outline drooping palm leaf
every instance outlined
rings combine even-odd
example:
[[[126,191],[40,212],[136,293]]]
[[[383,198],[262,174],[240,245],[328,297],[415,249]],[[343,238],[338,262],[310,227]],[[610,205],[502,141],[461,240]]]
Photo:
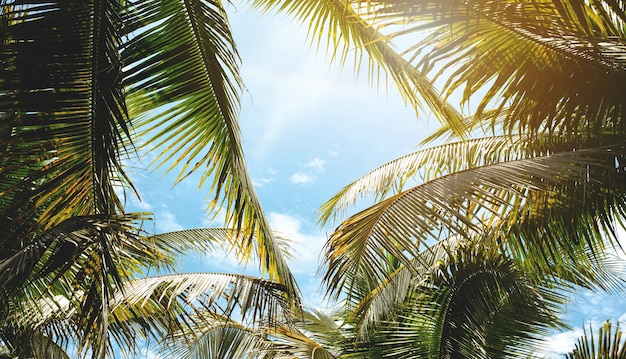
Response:
[[[208,318],[203,318],[195,321],[195,325],[190,332],[176,332],[172,337],[173,343],[169,344],[163,352],[170,354],[174,357],[182,359],[219,358],[240,358],[244,359],[249,358],[262,358],[260,354],[269,344],[261,333],[253,328],[247,327],[236,321],[226,318],[219,320]],[[263,358],[271,358],[271,356],[263,356]]]
[[[290,319],[292,309],[284,295],[288,292],[285,286],[277,283],[244,275],[211,273],[187,273],[150,277],[133,280],[118,292],[116,299],[117,305],[123,306],[142,304],[154,300],[160,302],[167,307],[173,305],[180,300],[183,305],[200,305],[226,317],[230,316],[236,308],[240,310],[238,314],[245,320],[255,321],[265,317],[280,318],[287,323]]]
[[[555,315],[565,302],[565,298],[533,286],[508,258],[504,257],[496,250],[471,245],[457,250],[430,271],[428,280],[421,283],[409,300],[395,310],[396,317],[380,328],[373,344],[382,351],[383,355],[394,358],[463,358],[486,357],[508,357],[531,354],[535,346],[550,329],[559,323]]]
[[[622,92],[626,69],[624,59],[625,19],[623,5],[620,1],[566,2],[551,0],[526,2],[437,0],[418,3],[407,1],[358,1],[360,14],[399,42],[408,43],[406,53],[414,64],[433,76],[445,82],[443,92],[448,96],[454,93],[462,94],[462,103],[469,104],[471,98],[478,98],[477,113],[492,106],[501,110],[506,107],[507,129],[512,131],[525,128],[534,131],[546,127],[557,131],[576,128],[592,131],[604,124],[623,130],[623,102],[616,94]]]
[[[412,266],[401,265],[389,275],[389,279],[380,283],[374,288],[363,287],[358,289],[361,294],[351,292],[347,293],[348,298],[347,309],[351,314],[348,320],[354,327],[356,335],[356,341],[367,340],[368,331],[377,324],[390,318],[393,313],[390,309],[401,307],[407,298],[415,294],[415,289],[427,282],[429,273],[442,262],[448,260],[450,252],[454,252],[462,243],[458,238],[452,237],[440,241],[425,249],[417,257],[412,259]]]
[[[380,32],[377,26],[365,20],[354,5],[355,1],[307,0],[249,0],[252,5],[265,11],[272,9],[287,13],[308,26],[310,38],[319,45],[325,42],[329,53],[343,65],[350,55],[354,55],[354,66],[359,72],[365,53],[370,82],[380,83],[382,73],[392,79],[403,98],[416,108],[431,110],[442,123],[446,123],[460,135],[462,134],[462,118],[457,110],[441,98],[434,84],[420,71],[397,53],[388,36]]]
[[[227,225],[237,230],[232,244],[241,260],[246,261],[254,254],[258,257],[261,270],[274,279],[289,286],[294,297],[298,291],[294,278],[272,233],[246,169],[237,119],[241,81],[238,71],[238,57],[223,6],[220,2],[167,0],[130,3],[124,18],[130,40],[123,45],[122,57],[127,65],[124,78],[129,106],[133,111],[133,123],[144,139],[144,146],[150,150],[163,149],[153,161],[159,166],[168,166],[168,171],[180,166],[179,181],[196,171],[202,171],[200,184],[210,179],[213,198],[210,209],[217,209],[224,204]]]
[[[2,58],[2,82],[0,86],[0,99],[3,133],[1,140],[0,175],[1,215],[5,229],[2,244],[7,248],[25,237],[24,231],[48,228],[74,215],[111,214],[121,210],[122,206],[113,187],[126,182],[119,155],[130,137],[120,78],[121,66],[117,52],[119,44],[120,4],[113,2],[83,2],[77,3],[29,1],[3,5]],[[69,22],[68,17],[77,20]]]

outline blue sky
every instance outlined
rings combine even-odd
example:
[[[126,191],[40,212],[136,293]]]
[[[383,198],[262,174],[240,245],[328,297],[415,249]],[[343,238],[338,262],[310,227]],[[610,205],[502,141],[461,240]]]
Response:
[[[273,229],[294,241],[294,247],[298,253],[292,267],[308,305],[323,306],[323,292],[319,291],[319,279],[316,275],[321,248],[331,228],[319,228],[314,214],[321,204],[344,186],[381,164],[417,149],[416,145],[439,124],[423,112],[418,118],[412,108],[406,107],[394,89],[372,88],[364,75],[356,79],[350,62],[342,72],[337,66],[330,66],[328,57],[311,49],[304,30],[284,17],[267,14],[261,17],[241,6],[236,9],[230,6],[231,23],[243,63],[242,75],[248,90],[243,94],[240,120],[247,163],[256,189]],[[209,225],[205,210],[208,188],[197,190],[198,180],[193,176],[173,188],[173,176],[162,176],[158,173],[135,172],[130,174],[144,199],[141,203],[131,199],[129,210],[152,211],[155,216],[155,231],[162,232]],[[609,318],[626,318],[626,307],[619,298],[597,293],[584,293],[577,297],[570,309],[569,319],[574,330],[548,338],[548,345],[555,353],[568,351],[582,331],[583,320],[593,320],[594,326]],[[208,258],[186,257],[184,265],[185,271],[210,271],[243,272],[234,259],[220,253]],[[255,274],[253,265],[246,270]]]

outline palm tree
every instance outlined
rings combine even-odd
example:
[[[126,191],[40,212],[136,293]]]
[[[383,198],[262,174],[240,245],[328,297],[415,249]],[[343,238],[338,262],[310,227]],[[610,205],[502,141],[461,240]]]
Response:
[[[125,159],[144,149],[161,151],[153,166],[179,171],[177,182],[196,171],[202,171],[201,184],[209,181],[212,200],[209,211],[224,207],[229,234],[223,237],[243,262],[254,255],[266,280],[281,286],[275,289],[297,307],[298,290],[280,241],[272,234],[246,169],[237,122],[239,93],[243,85],[238,72],[239,60],[223,4],[201,0],[89,1],[24,1],[0,0],[1,55],[0,116],[0,255],[1,322],[3,342],[17,351],[33,352],[37,337],[62,346],[68,342],[63,325],[75,329],[74,344],[100,358],[108,354],[111,335],[118,343],[133,344],[130,320],[141,329],[163,334],[163,323],[140,322],[147,313],[148,295],[140,309],[116,312],[127,301],[118,299],[120,294],[128,294],[128,286],[147,280],[140,275],[149,267],[168,267],[172,258],[190,248],[204,247],[206,240],[185,238],[165,243],[141,232],[141,223],[151,217],[144,213],[126,214],[123,201],[125,195],[139,196],[125,169]],[[416,106],[424,103],[459,126],[457,111],[438,99],[431,82],[395,52],[376,28],[354,17],[355,9],[346,1],[253,2],[257,8],[284,10],[311,27],[316,39],[342,39],[331,47],[345,46],[335,54],[344,62],[353,45],[365,50],[371,64],[378,65],[392,77],[407,100]],[[189,301],[188,286],[163,305],[152,308],[156,311],[173,310],[172,325],[190,313],[171,309],[176,300]],[[17,313],[42,306],[42,300],[60,313],[43,313],[24,323]],[[415,86],[424,95],[425,103],[414,94]],[[161,278],[167,288],[170,279]],[[178,278],[187,284],[189,278]]]
[[[413,304],[412,293],[418,289],[427,296],[434,284],[431,272],[460,241],[477,244],[489,251],[497,249],[504,261],[512,261],[514,267],[535,290],[562,293],[580,288],[620,290],[624,280],[610,269],[610,251],[619,247],[615,225],[624,218],[625,206],[623,99],[615,94],[624,91],[624,4],[618,1],[566,2],[548,0],[528,2],[493,1],[355,2],[358,14],[400,43],[408,44],[404,53],[410,63],[442,85],[442,97],[449,99],[460,94],[460,106],[470,112],[462,126],[461,140],[410,154],[377,169],[346,187],[319,210],[322,224],[337,217],[359,198],[373,194],[376,203],[343,221],[330,237],[326,249],[326,272],[324,278],[330,296],[345,298],[359,335],[355,341],[368,343],[367,336],[380,331],[406,333],[398,328],[412,316],[399,319],[390,314]],[[459,138],[459,124],[447,124],[428,139]],[[401,357],[420,345],[403,340],[404,347],[393,350]],[[459,349],[456,357],[485,357]],[[553,317],[534,329],[559,323]],[[558,300],[549,300],[549,306],[558,309]],[[435,345],[451,342],[446,337]],[[387,345],[399,344],[390,338]],[[514,348],[525,347],[510,341]],[[452,250],[451,259],[459,256]]]
[[[115,269],[122,274],[120,287],[114,286],[112,296],[105,303],[101,317],[86,317],[83,311],[99,299],[79,285],[81,281],[93,280],[93,250],[88,247],[79,252],[70,264],[65,264],[56,257],[47,256],[31,271],[30,282],[14,294],[7,302],[1,329],[1,340],[10,356],[67,357],[68,345],[76,345],[78,352],[95,356],[112,355],[113,342],[127,354],[135,353],[141,341],[155,340],[160,343],[178,332],[187,332],[194,326],[207,321],[227,323],[232,315],[254,324],[250,327],[256,330],[257,324],[271,318],[282,323],[290,324],[298,307],[284,285],[263,279],[234,274],[212,273],[179,273],[145,277],[144,270],[151,268],[167,267],[175,271],[175,260],[183,254],[192,251],[210,253],[216,244],[224,244],[233,230],[210,228],[167,233],[155,236],[137,236],[120,243],[112,243]],[[90,233],[81,228],[70,231],[65,227],[52,238],[52,247],[91,240]],[[36,244],[2,263],[3,273],[11,276],[11,268],[22,268],[21,261],[36,259]],[[95,330],[84,330],[87,320],[105,327]],[[107,231],[107,226],[100,223],[102,231]],[[62,264],[62,268],[54,268],[54,264]],[[46,233],[49,238],[56,233]],[[3,279],[10,282],[13,277]],[[45,255],[52,251],[46,250]]]
[[[428,349],[418,349],[425,344],[397,338],[412,338],[405,331],[416,330],[415,338],[426,338],[435,324],[405,325],[417,320],[405,313],[434,313],[429,318],[451,319],[458,310],[442,304],[454,301],[438,291],[430,295],[434,288],[454,292],[457,281],[448,278],[444,283],[437,273],[454,274],[450,269],[441,269],[442,262],[471,267],[471,258],[484,258],[483,266],[496,267],[508,262],[518,286],[533,289],[525,298],[539,308],[517,303],[509,318],[501,317],[503,323],[520,323],[527,328],[506,327],[520,332],[504,333],[506,346],[497,350],[507,353],[522,353],[521,348],[531,348],[525,340],[533,338],[560,323],[556,314],[562,312],[563,299],[558,294],[582,288],[619,291],[623,290],[623,278],[611,268],[611,249],[618,244],[615,234],[616,217],[624,210],[624,171],[614,164],[624,161],[624,153],[600,148],[585,149],[578,138],[570,139],[561,136],[530,141],[521,136],[496,136],[447,144],[416,152],[382,166],[346,187],[325,205],[322,220],[330,219],[361,196],[371,192],[381,197],[377,203],[343,221],[326,244],[324,281],[331,296],[346,299],[349,315],[357,332],[356,343],[370,349],[371,341],[394,349],[390,355],[431,355],[435,357],[485,357],[492,350],[485,346],[483,356],[458,347],[442,351],[443,342],[468,342],[467,336],[483,333],[485,329],[473,330],[472,323],[487,321],[464,315],[469,333],[462,339],[451,339],[441,336],[439,341],[428,341]],[[507,287],[474,283],[475,297],[502,295],[495,288]],[[467,245],[486,252],[467,257],[457,251]],[[417,186],[389,194],[392,190],[410,182],[412,176],[419,178]],[[521,321],[513,316],[525,310],[546,316],[538,318],[526,313]],[[477,315],[495,313],[494,310],[473,311]],[[478,334],[473,341],[489,346]],[[416,298],[422,298],[420,310],[416,310]]]

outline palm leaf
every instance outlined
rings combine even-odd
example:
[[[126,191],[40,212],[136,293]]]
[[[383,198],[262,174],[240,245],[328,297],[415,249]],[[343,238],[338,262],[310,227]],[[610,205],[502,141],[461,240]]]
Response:
[[[289,0],[285,1],[267,0],[252,0],[252,6],[266,11],[273,9],[294,16],[298,21],[309,26],[309,36],[319,46],[325,41],[328,50],[342,65],[346,62],[349,54],[354,53],[354,63],[357,73],[360,69],[364,53],[367,55],[368,74],[371,82],[379,83],[382,72],[393,80],[398,90],[405,100],[417,109],[422,109],[426,107],[443,123],[448,124],[457,134],[462,134],[462,117],[455,108],[441,98],[434,84],[426,76],[397,53],[387,35],[380,32],[377,26],[370,23],[363,18],[359,7],[355,7],[353,1],[341,1]]]
[[[274,356],[271,356],[278,359],[296,358],[319,359],[333,359],[337,358],[324,348],[318,343],[311,339],[303,333],[293,327],[279,326],[277,327],[268,329],[264,332],[272,338],[272,345],[264,351]]]
[[[253,253],[258,257],[261,271],[289,287],[292,296],[297,296],[297,286],[263,212],[245,165],[236,114],[238,105],[241,82],[238,72],[238,57],[222,4],[214,2],[169,0],[132,3],[124,18],[131,38],[124,46],[122,56],[127,66],[124,79],[129,107],[138,111],[133,114],[133,123],[145,139],[144,146],[149,149],[163,148],[153,161],[159,166],[168,166],[168,172],[181,165],[177,182],[196,171],[203,171],[199,184],[212,177],[211,192],[215,195],[209,209],[215,209],[224,204],[228,226],[237,229],[237,235],[232,243],[242,261],[247,261]]]
[[[595,129],[603,124],[616,126],[622,115],[622,102],[615,94],[622,90],[624,71],[624,12],[620,3],[612,0],[578,3],[547,0],[520,4],[507,1],[482,2],[478,1],[452,1],[442,0],[416,4],[412,2],[369,2],[363,6],[360,15],[380,28],[390,28],[386,33],[391,38],[402,40],[411,36],[406,54],[420,67],[433,72],[435,81],[440,75],[445,83],[442,91],[447,97],[455,93],[462,93],[462,103],[469,105],[473,96],[480,97],[476,111],[477,115],[491,106],[501,111],[506,107],[507,130],[525,129],[534,131],[547,125],[552,129]],[[417,42],[415,34],[423,34]],[[397,24],[405,25],[399,31]],[[473,66],[466,66],[469,60]]]
[[[358,288],[363,295],[356,295],[352,299],[353,293],[348,293],[348,309],[351,313],[349,321],[355,328],[357,335],[356,340],[367,340],[368,331],[383,321],[391,319],[393,312],[389,309],[401,307],[403,303],[415,293],[416,288],[428,281],[428,275],[442,262],[448,260],[450,252],[454,252],[462,243],[458,238],[451,237],[436,243],[419,253],[417,257],[412,260],[412,266],[400,265],[394,272],[389,275],[389,279],[380,283],[374,288]]]
[[[588,332],[584,330],[583,336],[579,338],[573,350],[565,356],[568,359],[586,359],[605,358],[607,359],[622,358],[626,357],[626,343],[622,338],[622,333],[618,321],[613,331],[613,325],[607,320],[598,330],[598,337],[596,343],[593,333],[593,329],[590,324]]]
[[[3,244],[10,246],[23,239],[24,233],[48,228],[74,215],[112,214],[123,208],[113,187],[127,182],[119,158],[129,137],[126,113],[119,76],[121,68],[116,51],[119,40],[119,5],[114,2],[81,3],[75,6],[65,2],[56,3],[35,1],[3,6],[3,80],[0,86],[0,102],[2,106],[2,155],[0,159],[0,194],[2,217],[7,229],[3,236]],[[68,23],[67,18],[77,19]]]
[[[242,275],[209,273],[190,273],[186,274],[176,274],[136,279],[130,282],[116,294],[116,306],[143,305],[149,301],[156,301],[168,308],[179,303],[183,305],[192,305],[199,304],[219,314],[229,317],[237,307],[241,311],[237,314],[245,320],[256,321],[266,316],[274,318],[281,318],[287,322],[291,315],[291,307],[285,297],[287,290],[284,285],[257,278]]]
[[[318,212],[319,222],[325,224],[329,219],[337,217],[360,198],[372,196],[378,200],[386,197],[394,190],[401,190],[412,179],[423,181],[428,181],[449,174],[469,169],[501,162],[533,157],[543,154],[584,147],[584,143],[579,136],[568,136],[529,138],[522,136],[492,136],[449,143],[414,152],[387,163],[379,167],[348,185],[321,206]],[[607,137],[606,141],[612,141]]]
[[[203,319],[195,321],[196,325],[193,329],[188,332],[182,332],[175,333],[172,337],[173,342],[166,347],[164,352],[170,354],[174,357],[183,359],[202,358],[259,358],[262,350],[269,345],[261,333],[238,322],[224,318],[222,320],[216,319],[203,318]]]
[[[515,268],[514,263],[496,250],[471,245],[454,251],[448,259],[432,269],[428,280],[424,281],[405,304],[397,309],[397,319],[388,322],[380,331],[375,345],[382,348],[384,354],[391,357],[416,358],[444,358],[503,357],[531,354],[534,347],[550,329],[559,324],[554,314],[564,305],[565,298],[532,286],[521,272]]]
[[[455,233],[470,238],[475,234],[495,229],[512,233],[510,240],[515,241],[516,233],[521,239],[517,249],[531,247],[534,240],[540,243],[544,239],[540,236],[549,229],[553,231],[552,235],[545,238],[555,248],[561,248],[569,253],[583,250],[588,245],[594,255],[602,252],[603,242],[598,234],[603,231],[610,236],[615,234],[613,227],[614,215],[622,216],[624,212],[624,190],[619,187],[621,170],[615,167],[622,155],[619,150],[594,149],[569,152],[484,166],[441,177],[392,196],[344,221],[329,238],[325,254],[327,269],[323,279],[331,293],[339,294],[349,277],[370,278],[376,284],[389,279],[390,256],[407,266],[411,266],[411,259],[419,255],[419,247],[429,242]],[[549,263],[562,261],[562,257],[553,251],[539,254]],[[581,231],[579,239],[569,240],[573,227]],[[607,188],[601,184],[610,181],[615,187]],[[589,228],[585,227],[595,222],[599,223]]]

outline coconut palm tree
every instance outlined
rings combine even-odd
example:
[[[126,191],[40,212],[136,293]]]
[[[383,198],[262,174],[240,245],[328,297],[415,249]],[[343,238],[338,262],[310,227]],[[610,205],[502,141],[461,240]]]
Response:
[[[356,330],[355,342],[368,350],[386,350],[385,354],[400,357],[498,357],[532,348],[526,340],[536,340],[539,335],[560,323],[555,315],[563,311],[561,294],[582,288],[622,291],[623,277],[610,266],[616,260],[609,254],[618,244],[614,228],[625,206],[624,170],[616,164],[624,162],[624,152],[594,147],[585,149],[585,143],[578,137],[568,139],[563,136],[530,141],[521,136],[502,135],[447,144],[416,152],[384,165],[349,185],[324,205],[322,220],[330,219],[363,195],[374,194],[380,198],[375,204],[343,221],[330,237],[326,246],[324,279],[329,294],[337,298],[345,298],[351,321]],[[477,316],[460,315],[468,323],[452,325],[457,328],[466,327],[461,337],[448,338],[453,332],[443,330],[444,324],[437,325],[404,313],[428,313],[427,318],[452,319],[464,310],[444,306],[444,303],[481,303],[475,298],[490,298],[499,303],[508,303],[499,299],[502,284],[494,286],[481,282],[462,291],[473,300],[456,300],[433,289],[456,293],[458,280],[446,277],[460,271],[449,269],[466,266],[482,274],[485,268],[503,268],[504,263],[515,274],[516,284],[531,291],[524,298],[538,307],[518,302],[508,311],[513,317],[498,317],[512,332],[489,331],[503,335],[502,348],[492,348],[483,334],[487,328],[472,323],[499,325],[490,315],[507,313],[506,309],[465,310]],[[462,347],[444,344],[475,342],[482,352],[471,352]],[[468,245],[490,254],[478,253],[468,256],[458,251]],[[439,328],[438,340],[423,342],[435,328]],[[412,177],[418,184],[393,194],[393,189],[411,183]],[[531,311],[522,317],[530,322],[513,318],[527,309]],[[542,318],[531,316],[530,312],[546,315]],[[473,263],[474,258],[483,258],[483,262]],[[453,265],[442,270],[442,263]],[[519,323],[523,327],[515,327],[509,323]],[[415,329],[415,336],[407,335]],[[497,278],[508,277],[500,273]]]
[[[189,332],[190,328],[206,321],[235,316],[250,323],[250,328],[257,330],[257,324],[270,319],[289,325],[299,307],[285,286],[269,280],[234,274],[212,273],[180,273],[146,276],[146,269],[166,268],[173,273],[176,259],[192,251],[208,254],[218,244],[224,244],[234,231],[212,228],[180,231],[153,236],[137,235],[120,243],[111,243],[115,270],[121,273],[120,284],[112,284],[112,296],[104,300],[93,296],[88,281],[96,280],[93,247],[80,242],[93,240],[93,234],[83,228],[77,227],[70,231],[68,225],[45,234],[53,243],[46,248],[42,245],[32,245],[2,263],[4,282],[10,282],[21,275],[12,268],[20,268],[31,273],[27,283],[5,300],[4,317],[0,328],[1,338],[8,355],[22,357],[68,357],[67,350],[72,348],[80,354],[96,356],[114,355],[114,346],[126,354],[134,354],[144,340],[161,343],[176,332]],[[64,262],[53,256],[54,248],[78,242],[79,246],[72,255],[78,258]],[[22,262],[37,259],[37,252],[44,254],[32,270],[23,267]],[[105,224],[91,218],[101,231],[106,232],[112,227],[111,219]],[[101,313],[84,312],[92,306],[102,307]],[[73,222],[84,222],[80,217]],[[133,233],[128,230],[115,233]]]
[[[362,336],[389,319],[389,309],[407,305],[411,291],[429,279],[429,269],[445,258],[446,249],[463,240],[498,249],[534,287],[560,292],[577,288],[614,289],[622,287],[623,279],[610,269],[610,251],[619,247],[614,226],[625,217],[623,97],[616,94],[624,91],[625,16],[623,2],[614,0],[582,2],[542,1],[451,1],[354,1],[359,16],[402,45],[408,62],[442,86],[441,96],[447,99],[459,98],[459,105],[467,114],[460,141],[413,153],[383,166],[351,184],[326,203],[319,212],[322,223],[336,217],[362,196],[373,195],[376,203],[343,221],[331,236],[327,244],[325,281],[330,295],[346,297]],[[447,125],[427,139],[459,139],[458,125]]]
[[[246,170],[237,121],[239,94],[243,86],[238,72],[239,60],[223,3],[200,0],[92,1],[22,1],[4,0],[0,2],[1,55],[0,112],[0,236],[1,295],[0,318],[4,343],[15,351],[34,352],[33,341],[43,339],[62,346],[69,341],[59,322],[77,330],[71,342],[100,358],[111,352],[108,346],[113,335],[118,343],[129,344],[134,339],[128,317],[143,330],[140,314],[155,313],[143,308],[116,313],[131,285],[146,280],[141,274],[151,267],[168,267],[172,258],[190,248],[205,247],[203,239],[178,238],[171,242],[155,240],[141,231],[141,223],[151,217],[143,213],[128,214],[124,209],[123,197],[139,195],[126,171],[124,160],[145,149],[158,154],[153,166],[179,171],[178,182],[193,172],[202,172],[201,183],[209,182],[212,201],[208,211],[224,209],[229,234],[223,237],[243,262],[255,255],[267,280],[283,287],[276,290],[297,306],[298,290],[280,241],[272,233]],[[390,48],[390,44],[376,28],[354,17],[355,10],[349,2],[325,1],[259,1],[251,4],[264,10],[286,11],[310,27],[316,39],[341,39],[330,43],[343,62],[354,46],[361,48],[375,68],[378,63],[396,82],[402,94],[416,106],[426,104],[459,128],[458,112],[439,99],[430,81]],[[41,307],[43,301],[58,309],[61,320],[48,325],[49,314],[32,316],[34,322],[19,319],[20,311]],[[171,297],[189,301],[188,286]],[[173,300],[153,308],[157,311],[172,310]],[[173,309],[172,323],[188,314]],[[419,88],[425,102],[415,95],[414,88]],[[189,277],[180,277],[181,283],[189,283]],[[170,279],[161,278],[167,289]]]

